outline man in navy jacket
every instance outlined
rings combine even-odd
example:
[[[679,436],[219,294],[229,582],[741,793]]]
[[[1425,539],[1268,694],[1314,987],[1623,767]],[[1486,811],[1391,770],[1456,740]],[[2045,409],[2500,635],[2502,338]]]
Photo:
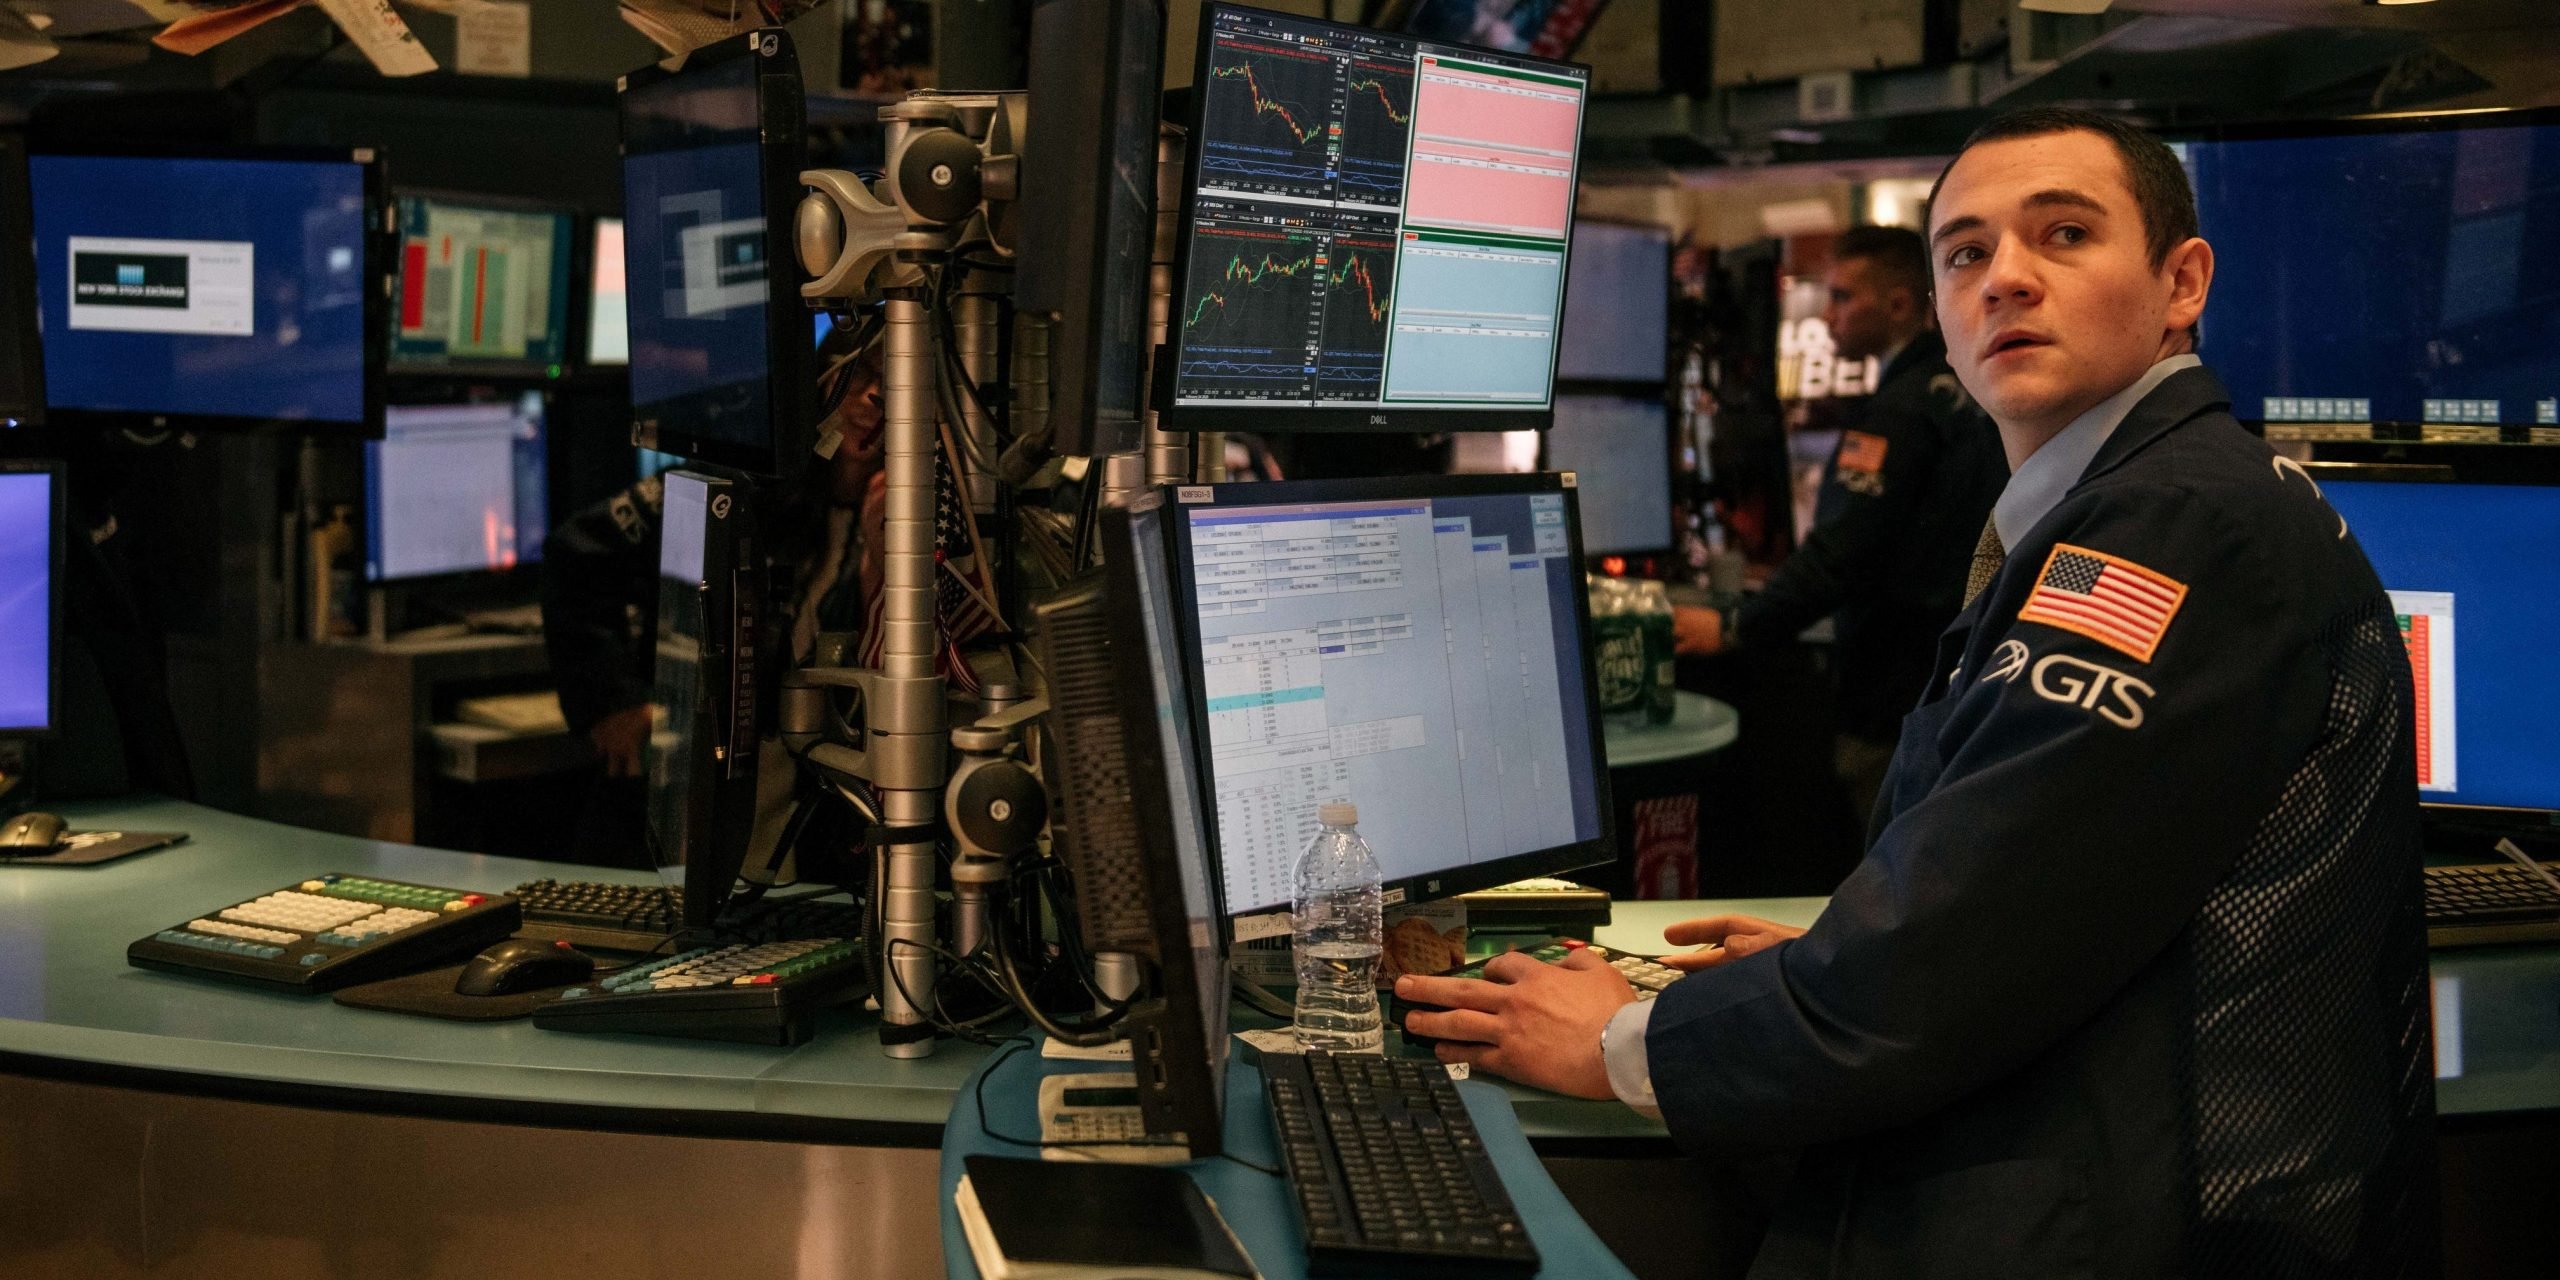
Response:
[[[2409,673],[2388,600],[2352,535],[2306,475],[2238,426],[2221,385],[2191,354],[2214,268],[2181,168],[2158,141],[2101,115],[2051,108],[2010,114],[1980,129],[1941,177],[1928,223],[1938,315],[1955,372],[1998,424],[2013,473],[1977,551],[1975,595],[1938,641],[1934,678],[1903,727],[1869,852],[1809,931],[1737,916],[1689,922],[1670,931],[1694,973],[1645,1005],[1605,965],[1498,959],[1485,982],[1404,979],[1399,994],[1453,1009],[1415,1018],[1415,1030],[1468,1043],[1441,1052],[1528,1083],[1657,1109],[1684,1149],[1730,1167],[1757,1152],[1800,1150],[1753,1276],[2375,1277],[2429,1274],[2435,1255],[2432,1108]]]

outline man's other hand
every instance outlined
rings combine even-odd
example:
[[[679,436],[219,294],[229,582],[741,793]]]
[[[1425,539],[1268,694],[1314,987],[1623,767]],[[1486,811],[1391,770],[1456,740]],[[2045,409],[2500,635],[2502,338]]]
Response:
[[[1710,656],[1720,652],[1724,646],[1722,615],[1718,610],[1691,606],[1675,606],[1673,612],[1675,652],[1681,655]]]
[[[589,739],[603,762],[608,777],[639,777],[642,769],[642,750],[653,727],[653,712],[646,704],[611,713],[589,729]]]
[[[1412,1031],[1446,1041],[1436,1048],[1442,1062],[1462,1062],[1518,1082],[1577,1097],[1604,1099],[1614,1097],[1599,1049],[1601,1031],[1615,1011],[1634,1000],[1634,990],[1616,970],[1588,951],[1577,951],[1552,966],[1517,951],[1498,956],[1486,965],[1483,979],[1408,976],[1397,981],[1396,992],[1404,1000],[1446,1006],[1448,1013],[1412,1013],[1407,1020]]]
[[[1676,922],[1664,930],[1665,939],[1675,945],[1702,945],[1700,950],[1657,957],[1664,966],[1690,971],[1709,968],[1746,956],[1805,933],[1805,929],[1746,915],[1732,914]]]

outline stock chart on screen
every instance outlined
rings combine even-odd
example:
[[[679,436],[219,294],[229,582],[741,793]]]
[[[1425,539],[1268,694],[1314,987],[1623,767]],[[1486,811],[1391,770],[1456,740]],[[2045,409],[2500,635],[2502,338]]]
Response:
[[[1548,408],[1551,398],[1587,74],[1578,68],[1229,6],[1214,6],[1206,19],[1197,159],[1177,328],[1176,406]]]

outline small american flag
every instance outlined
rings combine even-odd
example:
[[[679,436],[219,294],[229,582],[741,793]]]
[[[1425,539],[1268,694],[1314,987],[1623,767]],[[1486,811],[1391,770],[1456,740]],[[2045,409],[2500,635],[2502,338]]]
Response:
[[[2188,592],[2186,585],[2141,565],[2114,556],[2068,544],[2057,544],[2048,558],[2034,588],[2017,617],[2022,621],[2037,622],[2086,636],[2141,661],[2149,661]]]
[[[1890,442],[1884,437],[1861,431],[1850,430],[1843,433],[1838,448],[1838,466],[1841,470],[1871,472],[1881,471]]]

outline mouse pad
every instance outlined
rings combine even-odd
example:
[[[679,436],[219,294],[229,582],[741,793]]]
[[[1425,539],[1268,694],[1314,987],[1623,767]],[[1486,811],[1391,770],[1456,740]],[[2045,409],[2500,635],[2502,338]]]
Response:
[[[30,866],[88,866],[181,843],[188,839],[187,833],[167,832],[72,831],[65,833],[62,843],[50,852],[19,854],[0,849],[0,865]]]
[[[527,1017],[541,1005],[556,999],[562,988],[551,988],[494,996],[458,995],[453,989],[464,965],[454,964],[412,975],[341,989],[332,996],[337,1003],[351,1007],[463,1021],[500,1021]]]

